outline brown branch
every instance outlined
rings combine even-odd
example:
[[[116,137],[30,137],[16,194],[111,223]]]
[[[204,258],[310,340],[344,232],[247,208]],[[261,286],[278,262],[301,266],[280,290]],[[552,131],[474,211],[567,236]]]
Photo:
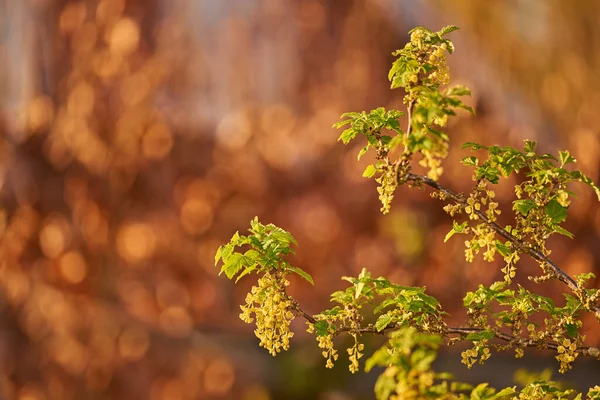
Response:
[[[530,339],[515,336],[494,330],[492,330],[495,338],[510,343],[514,343],[523,347],[527,347],[541,349],[547,349],[557,351],[560,345],[554,342],[544,341],[537,341]],[[335,330],[334,336],[347,332],[351,332],[361,334],[369,334],[382,335],[390,331],[402,328],[395,324],[390,324],[381,330],[377,330],[375,326],[371,325],[357,328],[348,326],[343,326]],[[472,333],[481,333],[488,330],[483,328],[471,327],[451,327],[445,326],[443,332],[437,332],[433,331],[428,333],[437,334],[447,338],[451,335],[459,335],[463,340],[468,335]],[[575,352],[584,356],[596,356],[592,353],[599,349],[587,346],[579,346]],[[295,307],[296,315],[304,318],[308,321],[313,324],[318,321],[301,309],[296,302]],[[428,332],[418,328],[417,326],[418,331]]]
[[[499,225],[491,221],[482,210],[474,210],[475,214],[485,223],[489,226],[499,235],[510,242],[519,250],[533,258],[533,259],[550,267],[558,280],[566,284],[576,295],[582,301],[582,293],[581,289],[577,284],[574,279],[567,274],[555,263],[548,257],[538,250],[527,245]],[[422,183],[442,193],[461,206],[466,207],[466,201],[463,196],[445,187],[438,182],[427,177],[408,172],[405,177],[407,182]],[[596,305],[593,310],[598,318],[600,318],[600,306]]]

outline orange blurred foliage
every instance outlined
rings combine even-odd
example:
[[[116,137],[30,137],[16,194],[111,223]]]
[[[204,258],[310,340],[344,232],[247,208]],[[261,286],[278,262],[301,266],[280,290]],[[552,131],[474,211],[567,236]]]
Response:
[[[237,319],[245,288],[219,279],[213,265],[215,249],[255,216],[283,227],[300,239],[298,254],[291,261],[313,274],[317,283],[314,289],[295,282],[290,291],[312,312],[327,307],[328,294],[343,286],[338,277],[356,273],[363,267],[403,284],[426,285],[455,318],[461,319],[460,297],[481,280],[493,280],[494,270],[464,264],[461,241],[440,246],[451,223],[436,204],[419,191],[403,191],[395,200],[391,215],[380,217],[375,189],[359,177],[369,159],[356,163],[356,149],[341,149],[331,128],[341,113],[380,106],[402,108],[401,94],[389,92],[386,77],[391,51],[401,47],[411,26],[463,25],[456,37],[457,52],[451,61],[457,80],[474,88],[477,119],[457,118],[449,130],[455,144],[469,140],[518,146],[525,137],[539,140],[543,151],[571,148],[584,172],[596,180],[600,173],[600,114],[595,111],[600,97],[598,24],[592,18],[594,2],[506,2],[496,4],[467,0],[448,3],[381,0],[327,2],[315,0],[162,1],[124,0],[6,0],[0,3],[0,23],[12,29],[0,44],[0,134],[0,399],[192,399],[233,398],[263,400],[278,397],[261,358],[255,356],[251,330]],[[589,195],[582,192],[568,227],[579,239],[572,243],[558,242],[554,257],[568,272],[579,273],[600,265],[600,248],[587,246],[600,236],[600,210]],[[448,185],[463,191],[470,183],[469,171],[456,167],[465,153],[453,149],[445,167]],[[320,389],[317,384],[300,392],[279,394],[315,397]],[[512,193],[499,188],[499,195],[506,204]],[[319,355],[307,364],[321,369]],[[230,349],[232,342],[244,349],[241,355]],[[598,335],[590,335],[591,344],[600,344]]]

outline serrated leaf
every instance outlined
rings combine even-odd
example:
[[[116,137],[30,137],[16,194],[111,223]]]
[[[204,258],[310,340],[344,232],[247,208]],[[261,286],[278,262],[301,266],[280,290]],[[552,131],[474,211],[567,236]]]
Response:
[[[327,321],[321,320],[316,322],[315,322],[314,326],[316,334],[319,336],[325,336],[329,334],[329,324]]]
[[[477,143],[473,142],[466,142],[461,147],[461,149],[480,150],[478,149],[487,149],[487,147]]]
[[[343,131],[338,138],[338,141],[342,141],[344,144],[348,144],[353,138],[357,136],[355,129],[351,127]]]
[[[367,166],[362,175],[362,177],[371,178],[377,171],[375,166],[371,164]]]
[[[461,28],[457,27],[459,26],[450,25],[443,27],[438,33],[442,36],[443,36]]]
[[[534,201],[527,199],[523,200],[515,200],[513,203],[513,210],[517,211],[523,215],[523,216],[527,216],[528,212],[532,209],[536,207],[536,205]]]
[[[378,332],[380,332],[384,329],[392,322],[392,318],[390,315],[386,313],[387,314],[380,315],[375,324],[375,326]]]
[[[447,94],[447,95],[452,96],[465,96],[465,95],[469,96],[471,95],[471,91],[466,87],[462,86],[455,86],[453,87],[448,89]]]
[[[570,151],[559,151],[559,158],[562,166],[563,165],[570,163],[575,163],[576,161],[576,159],[568,152]]]
[[[478,162],[479,162],[478,158],[473,156],[468,156],[470,157],[464,157],[461,161],[462,164],[466,166],[478,167]]]
[[[223,246],[219,246],[216,253],[215,258],[215,267],[218,263],[218,262],[221,258]]]
[[[548,202],[545,208],[545,214],[551,219],[553,223],[559,223],[564,222],[567,218],[567,208],[559,204],[557,200],[553,199]]]
[[[535,150],[537,143],[538,142],[534,141],[525,140],[524,148],[524,152],[529,153],[535,153]]]
[[[290,266],[289,269],[291,271],[298,275],[310,283],[314,286],[314,282],[312,276],[300,268],[298,267]]]
[[[244,256],[240,253],[233,253],[227,260],[221,269],[220,273],[225,272],[226,276],[231,279],[244,267]]]

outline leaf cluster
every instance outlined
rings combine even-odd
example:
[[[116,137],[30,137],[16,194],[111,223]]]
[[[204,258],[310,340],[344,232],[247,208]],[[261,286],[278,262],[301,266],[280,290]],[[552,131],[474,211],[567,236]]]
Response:
[[[259,273],[274,270],[283,274],[294,273],[314,285],[312,277],[300,268],[293,266],[281,257],[295,253],[290,245],[297,245],[295,238],[288,232],[272,224],[262,225],[256,216],[251,222],[250,235],[244,236],[236,232],[228,243],[219,247],[215,257],[215,265],[222,261],[220,273],[224,273],[231,280],[237,275],[236,283],[244,276],[254,272]],[[234,250],[241,246],[247,246],[251,248],[243,253]]]
[[[515,386],[498,391],[485,383],[475,386],[454,381],[451,375],[432,371],[431,364],[444,337],[451,344],[465,340],[473,345],[462,353],[463,363],[469,367],[484,362],[496,351],[512,350],[520,358],[527,347],[553,350],[560,365],[560,372],[565,372],[579,356],[600,357],[600,350],[583,345],[585,337],[580,333],[583,312],[593,312],[600,321],[600,290],[584,288],[595,275],[588,272],[571,278],[550,259],[545,240],[554,233],[574,237],[563,227],[574,193],[567,187],[575,181],[590,187],[600,199],[600,189],[587,175],[569,168],[577,160],[566,150],[557,155],[536,153],[536,142],[526,140],[522,150],[507,146],[485,146],[469,141],[462,148],[486,152],[486,158],[464,157],[461,164],[473,168],[474,187],[469,194],[456,193],[437,182],[443,171],[442,160],[446,158],[449,136],[441,130],[458,109],[474,111],[460,100],[469,90],[463,86],[445,87],[449,80],[446,56],[454,51],[454,45],[444,36],[459,28],[450,25],[436,32],[423,28],[412,29],[410,43],[393,53],[397,58],[389,73],[392,88],[403,88],[406,112],[378,108],[370,112],[346,112],[334,127],[345,128],[338,139],[347,144],[364,136],[366,143],[359,152],[358,159],[371,150],[375,151],[375,163],[365,169],[363,176],[376,179],[383,214],[389,212],[396,188],[402,185],[433,188],[432,196],[446,202],[444,209],[454,220],[444,242],[457,234],[465,235],[465,258],[470,263],[480,251],[490,263],[498,253],[502,258],[504,279],[468,292],[463,299],[467,319],[466,326],[451,327],[445,321],[446,314],[436,299],[425,293],[425,288],[397,285],[382,277],[375,278],[364,268],[357,277],[343,277],[349,286],[330,295],[335,306],[310,316],[285,291],[287,274],[294,273],[313,283],[311,275],[284,260],[297,243],[291,234],[272,224],[264,225],[254,218],[248,236],[235,234],[229,242],[218,249],[214,264],[222,263],[221,272],[231,279],[253,273],[260,275],[258,287],[253,287],[242,309],[241,319],[251,323],[255,315],[260,344],[274,354],[289,347],[291,318],[298,315],[307,320],[308,332],[314,333],[328,368],[333,366],[339,355],[334,343],[335,336],[346,333],[355,340],[347,349],[351,372],[357,372],[364,353],[361,335],[389,332],[389,340],[366,361],[366,371],[378,366],[386,368],[376,382],[375,392],[378,399],[497,399],[584,398],[571,390],[564,390],[548,376],[533,380],[519,390]],[[538,283],[554,278],[567,285],[571,293],[564,293],[564,305],[558,305],[550,298],[537,294],[514,282],[519,261],[526,254],[539,264],[542,275],[528,278]],[[500,208],[492,187],[513,174],[518,176],[512,208],[515,225],[499,225]],[[428,168],[427,177],[412,173],[412,161],[418,154],[420,166]],[[600,400],[600,386],[588,390],[587,398]],[[407,115],[407,127],[400,128],[400,119]],[[235,251],[239,247],[250,247],[244,253]]]

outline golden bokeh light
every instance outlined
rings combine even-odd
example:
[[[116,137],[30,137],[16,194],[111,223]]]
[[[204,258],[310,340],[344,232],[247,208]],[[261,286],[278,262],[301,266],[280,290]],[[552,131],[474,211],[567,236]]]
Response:
[[[87,267],[86,262],[83,256],[79,252],[75,251],[71,251],[62,255],[59,260],[59,265],[60,271],[62,275],[66,281],[72,284],[78,284],[82,282],[85,278],[87,274]]]
[[[69,245],[71,240],[71,229],[69,224],[64,216],[56,215],[46,219],[42,225],[39,235],[40,247],[45,256],[52,259],[56,258],[62,254]]]
[[[71,337],[63,336],[65,337],[58,337],[51,342],[51,350],[57,363],[63,367],[67,371],[72,374],[79,374],[84,370],[87,359],[87,352],[85,347],[77,340]]]
[[[248,141],[252,134],[252,130],[249,119],[245,112],[236,112],[225,115],[216,128],[216,137],[219,145],[231,150],[240,150]]]
[[[145,133],[142,139],[142,152],[147,159],[154,160],[159,160],[165,158],[170,153],[173,146],[173,140],[172,135],[167,126],[160,124],[154,124]]]
[[[118,338],[118,350],[121,357],[128,361],[136,361],[143,357],[147,352],[150,345],[150,339],[148,333],[145,329],[138,327],[131,327],[124,330]]]
[[[180,307],[168,307],[162,311],[159,317],[159,326],[168,334],[177,337],[185,337],[189,335],[193,327],[193,321],[186,308]]]
[[[54,113],[54,107],[52,101],[49,97],[45,96],[39,96],[33,99],[29,105],[28,112],[29,119],[28,123],[29,127],[32,131],[38,131],[49,126],[52,121]]]
[[[548,31],[535,41],[515,22],[525,6],[521,2],[487,7],[474,0],[449,5],[444,2],[277,0],[237,1],[46,0],[10,1],[0,8],[0,20],[7,28],[0,44],[0,158],[0,294],[6,316],[0,329],[0,399],[150,398],[156,400],[231,398],[250,400],[307,396],[301,387],[275,393],[270,376],[274,364],[288,374],[288,364],[263,363],[247,328],[239,323],[237,303],[252,277],[228,286],[213,263],[216,249],[255,216],[291,231],[300,242],[295,255],[287,260],[311,273],[319,282],[338,282],[340,268],[359,271],[363,266],[406,286],[424,282],[451,315],[461,315],[461,291],[480,279],[492,279],[495,269],[469,269],[463,282],[448,287],[462,261],[462,249],[449,243],[447,254],[426,251],[439,245],[450,225],[435,203],[422,202],[426,193],[404,191],[395,197],[392,213],[381,219],[372,185],[360,176],[373,157],[355,158],[362,145],[343,147],[336,141],[340,132],[330,127],[344,111],[368,110],[378,106],[403,109],[402,94],[390,90],[386,75],[393,49],[403,45],[409,27],[401,16],[409,2],[421,25],[452,24],[458,14],[463,29],[456,35],[457,55],[450,61],[457,81],[473,88],[476,118],[459,117],[447,128],[453,142],[447,163],[446,183],[458,191],[470,190],[470,172],[454,167],[465,154],[458,143],[473,141],[519,146],[525,138],[537,140],[544,152],[567,148],[578,160],[576,166],[597,182],[600,177],[600,86],[596,76],[600,62],[596,26],[589,21],[589,1],[534,5],[544,10],[535,21]],[[578,197],[569,211],[568,229],[590,242],[600,233],[600,215],[593,195],[573,186]],[[593,269],[598,263],[593,251],[566,243],[551,254],[573,274]],[[329,300],[331,285],[316,285],[314,292],[294,283],[290,289],[301,304],[316,310]],[[514,192],[509,184],[496,190],[501,202],[508,204]],[[589,345],[598,346],[600,338],[583,322]],[[231,339],[240,353],[228,351]]]
[[[212,209],[205,199],[200,199],[190,198],[184,202],[181,208],[180,217],[181,224],[186,232],[192,234],[199,234],[205,232],[210,227],[212,220]]]
[[[235,381],[235,371],[233,366],[230,361],[224,358],[216,358],[209,363],[204,372],[204,378],[203,380],[204,388],[208,394],[215,396],[222,396],[228,393],[231,389]]]
[[[122,226],[118,233],[116,240],[116,245],[120,256],[129,263],[136,264],[146,260],[153,256],[156,249],[157,240],[155,232],[148,224],[142,223],[133,223]]]
[[[109,40],[109,45],[111,52],[119,55],[126,56],[134,52],[138,46],[140,38],[140,33],[138,24],[130,18],[122,18],[114,25],[110,33]]]

